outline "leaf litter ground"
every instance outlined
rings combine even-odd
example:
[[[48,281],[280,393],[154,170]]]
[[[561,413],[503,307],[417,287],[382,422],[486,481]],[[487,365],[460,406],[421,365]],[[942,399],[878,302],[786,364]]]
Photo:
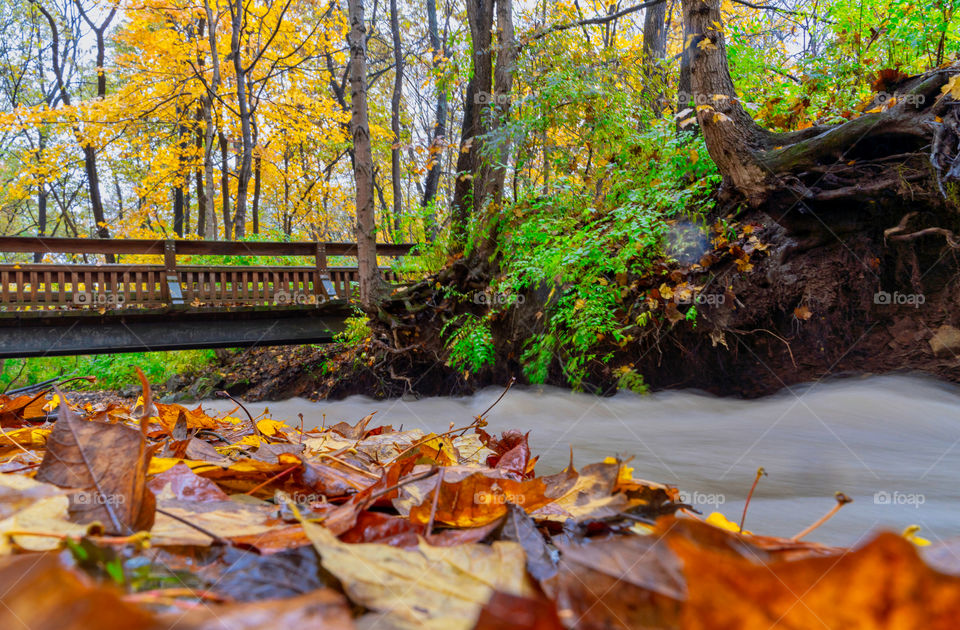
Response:
[[[415,628],[420,629],[699,628],[955,628],[960,612],[960,541],[917,547],[917,536],[882,533],[852,549],[753,534],[716,513],[704,518],[681,502],[677,488],[635,478],[627,462],[614,458],[540,477],[524,432],[489,435],[482,415],[440,434],[375,425],[374,416],[305,431],[301,423],[249,417],[242,406],[222,417],[211,417],[201,409],[152,402],[149,384],[143,379],[144,394],[132,410],[115,403],[72,405],[60,391],[0,398],[0,627],[51,630],[75,628],[120,629]]]

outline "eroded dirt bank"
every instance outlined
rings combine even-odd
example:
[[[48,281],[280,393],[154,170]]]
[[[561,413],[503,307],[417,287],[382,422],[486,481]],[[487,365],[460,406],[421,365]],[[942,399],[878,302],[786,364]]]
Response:
[[[895,244],[888,239],[910,208],[906,199],[891,199],[887,207],[834,208],[814,214],[801,204],[783,209],[778,216],[757,210],[732,219],[730,238],[714,233],[708,251],[693,265],[664,264],[648,277],[619,279],[625,286],[622,316],[630,319],[647,310],[654,315],[649,323],[635,330],[626,344],[600,343],[600,350],[613,352],[613,360],[593,365],[584,388],[601,393],[614,393],[620,372],[632,366],[652,389],[699,388],[716,394],[749,397],[766,395],[793,384],[846,373],[882,373],[900,370],[920,371],[952,381],[960,380],[960,291],[956,250],[938,233]],[[469,376],[448,367],[440,330],[453,314],[467,310],[480,314],[487,307],[470,300],[453,300],[436,291],[438,282],[468,295],[486,289],[487,280],[464,260],[391,300],[380,311],[371,341],[355,350],[340,346],[263,348],[239,353],[197,381],[179,388],[197,397],[221,387],[252,400],[298,397],[336,398],[359,393],[376,397],[467,394],[486,385],[504,384],[512,375],[525,382],[518,358],[529,336],[540,329],[550,309],[548,289],[527,294],[523,305],[496,316],[493,327],[497,355],[495,364]],[[569,385],[557,364],[548,375],[548,384]],[[956,221],[947,211],[932,219],[956,229]],[[682,316],[694,302],[699,313],[692,322]]]

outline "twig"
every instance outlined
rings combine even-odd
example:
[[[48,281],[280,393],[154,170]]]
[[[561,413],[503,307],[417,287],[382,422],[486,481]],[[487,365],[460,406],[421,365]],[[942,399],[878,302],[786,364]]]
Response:
[[[768,475],[763,467],[759,467],[757,470],[756,476],[746,499],[744,508],[739,526],[739,533],[743,533],[744,525],[748,507],[750,503],[753,494],[761,477]]]
[[[198,531],[209,537],[218,544],[227,545],[233,545],[232,542],[217,535],[200,526],[193,523],[177,515],[158,507],[155,512],[162,514]]]
[[[853,501],[850,497],[838,491],[835,495],[837,503],[822,517],[808,527],[789,539],[795,543],[822,525],[835,515],[844,505]]]
[[[428,536],[432,534],[436,512],[438,505],[439,496],[442,486],[444,473],[444,469],[441,467],[439,469],[437,482],[431,507],[431,511],[426,529],[426,535]]]
[[[483,413],[478,416],[479,420],[483,418],[500,402],[516,381],[516,376],[510,378],[510,380],[501,394]]]
[[[286,475],[300,467],[300,463],[268,479],[245,493],[245,495],[251,495],[258,490],[268,485],[274,481]]]
[[[438,437],[447,436],[457,432],[464,432],[471,428],[475,428],[481,420],[479,416],[471,423],[463,427],[458,427],[442,433],[431,436],[428,436],[412,444],[408,447],[400,452],[384,465],[388,465],[394,462],[401,457],[415,448]]]
[[[223,390],[217,392],[218,397],[219,396],[228,398],[240,407],[245,412],[249,419],[255,435],[256,435],[266,442],[270,443],[269,439],[260,431],[258,426],[252,415],[244,405],[227,392]]]
[[[395,484],[370,495],[369,499],[373,501],[408,484],[428,478],[436,473],[441,469],[438,467],[433,467],[429,470],[416,476],[410,476],[403,480]]]

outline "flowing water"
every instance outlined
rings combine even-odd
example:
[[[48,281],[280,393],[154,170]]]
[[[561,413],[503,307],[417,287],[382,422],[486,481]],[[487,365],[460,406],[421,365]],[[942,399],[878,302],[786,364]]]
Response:
[[[746,528],[762,534],[789,536],[803,529],[834,505],[834,493],[840,490],[855,500],[809,538],[827,543],[852,545],[879,528],[901,530],[912,523],[922,527],[921,534],[934,541],[960,535],[960,387],[917,376],[896,375],[841,379],[798,387],[759,400],[720,398],[693,391],[668,391],[645,396],[623,393],[606,399],[549,387],[511,390],[489,415],[488,431],[529,430],[531,451],[540,455],[538,474],[557,472],[567,464],[571,445],[577,467],[616,454],[631,456],[636,476],[676,486],[704,513],[718,510],[734,521],[739,521],[745,498],[759,465],[767,470],[749,507]],[[376,410],[375,423],[439,432],[469,423],[502,393],[492,387],[469,397],[376,401],[359,395],[341,401],[316,403],[301,399],[247,405],[254,414],[268,408],[272,417],[294,423],[301,412],[308,427],[345,421],[353,422]],[[234,408],[230,401],[203,401],[204,408],[219,412]]]

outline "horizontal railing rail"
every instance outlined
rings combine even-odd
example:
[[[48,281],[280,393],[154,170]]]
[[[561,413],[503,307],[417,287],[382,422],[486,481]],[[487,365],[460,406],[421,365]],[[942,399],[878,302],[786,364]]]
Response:
[[[224,241],[156,239],[109,239],[46,237],[20,237],[0,236],[0,253],[8,252],[98,254],[124,254],[163,255],[171,242],[177,255],[227,255],[250,256],[315,256],[319,245],[330,256],[357,256],[357,247],[356,243],[303,241],[288,242],[244,241]],[[410,254],[415,244],[377,244],[377,256],[401,256]]]
[[[348,298],[358,278],[357,267],[328,265],[328,256],[357,256],[356,243],[294,242],[236,242],[169,240],[118,240],[29,237],[0,237],[0,252],[27,252],[163,256],[163,264],[83,263],[0,263],[0,311],[83,309],[115,310],[136,308],[230,306],[271,306],[282,307],[320,304],[332,299]],[[311,266],[276,265],[178,264],[179,255],[218,255],[248,257],[273,256],[308,256],[314,259]],[[413,244],[377,244],[377,256],[410,256]],[[406,280],[389,268],[381,268],[381,273],[387,282],[398,283]]]

